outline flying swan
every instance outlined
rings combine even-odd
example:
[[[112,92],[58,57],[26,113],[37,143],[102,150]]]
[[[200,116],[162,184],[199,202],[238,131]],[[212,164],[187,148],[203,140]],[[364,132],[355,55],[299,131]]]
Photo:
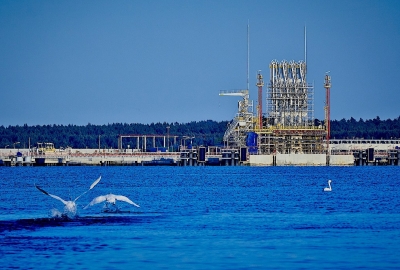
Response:
[[[47,195],[62,202],[65,205],[64,210],[65,214],[75,216],[76,214],[77,209],[76,205],[76,201],[82,196],[92,189],[100,182],[101,178],[101,176],[93,182],[89,189],[74,199],[73,201],[71,200],[68,201],[64,200],[58,196],[51,194],[47,192],[40,187],[35,184],[35,187],[40,191],[46,195]]]
[[[116,205],[116,201],[123,201],[128,203],[137,207],[141,207],[139,205],[135,203],[125,196],[121,195],[108,194],[106,195],[99,196],[93,199],[88,205],[83,208],[86,209],[90,206],[92,206],[95,204],[103,202],[106,202],[106,206],[107,208],[109,204],[112,204],[114,206]]]
[[[332,191],[332,188],[330,182],[331,184],[331,180],[328,180],[328,186],[330,187],[326,187],[325,186],[324,191],[328,192]]]

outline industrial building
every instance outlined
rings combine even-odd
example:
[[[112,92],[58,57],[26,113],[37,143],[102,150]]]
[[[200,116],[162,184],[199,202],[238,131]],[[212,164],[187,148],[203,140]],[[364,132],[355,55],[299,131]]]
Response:
[[[305,62],[281,61],[273,60],[270,64],[270,77],[265,97],[266,111],[263,113],[263,92],[264,80],[260,71],[257,75],[258,101],[256,113],[253,113],[252,103],[249,99],[249,90],[227,91],[221,91],[219,95],[241,96],[238,112],[224,134],[224,142],[227,147],[234,148],[247,147],[250,155],[304,154],[327,154],[326,142],[329,138],[329,109],[330,76],[326,74],[325,83],[327,98],[325,112],[325,125],[314,125],[314,87],[307,83],[307,67]]]
[[[227,149],[247,149],[248,155],[247,163],[251,165],[271,166],[284,165],[399,165],[400,155],[400,140],[339,140],[330,140],[330,101],[331,77],[327,71],[321,88],[325,88],[325,104],[324,108],[325,118],[323,123],[314,121],[314,86],[307,82],[307,65],[305,61],[281,61],[273,60],[270,64],[269,81],[264,93],[264,78],[259,70],[256,84],[258,91],[258,98],[256,112],[253,112],[253,103],[250,99],[248,90],[220,91],[220,96],[236,96],[241,97],[238,108],[238,112],[229,125],[224,135],[224,144]],[[263,109],[265,103],[265,112]]]

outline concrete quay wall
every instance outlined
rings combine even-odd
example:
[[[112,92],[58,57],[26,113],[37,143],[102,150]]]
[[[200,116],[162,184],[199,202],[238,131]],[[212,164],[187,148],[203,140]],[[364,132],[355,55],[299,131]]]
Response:
[[[30,154],[29,149],[0,149],[0,161],[5,164],[20,166],[28,166],[32,165],[39,166],[54,166],[77,165],[87,165],[91,166],[102,165],[140,165],[146,162],[150,162],[154,160],[165,159],[172,160],[176,163],[179,157],[179,153],[159,153],[137,152],[121,152],[116,149],[112,149],[100,152],[96,149],[73,149],[73,150],[49,152],[45,154]],[[16,156],[18,152],[21,153],[21,157]]]
[[[151,162],[152,160],[171,159],[178,164],[181,160],[180,153],[170,153],[166,152],[161,153],[135,152],[121,152],[117,149],[97,150],[99,149],[69,149],[66,151],[61,151],[57,150],[52,153],[46,153],[46,155],[35,155],[28,158],[29,154],[29,149],[0,149],[0,157],[3,161],[12,163],[18,165],[27,165],[41,162],[40,165],[48,166],[49,165],[103,165],[141,165],[146,162]],[[354,156],[352,154],[340,155],[330,155],[328,164],[326,154],[276,154],[274,155],[249,155],[246,164],[252,166],[323,166],[327,165],[336,166],[350,166],[355,164]],[[22,153],[23,157],[19,158],[15,156],[18,152]],[[222,157],[219,157],[222,166],[223,164]],[[9,157],[14,155],[14,159]],[[218,157],[212,156],[214,159]]]
[[[276,157],[276,165],[279,166],[291,165],[308,166],[321,166],[326,165],[326,155],[324,154],[277,154]]]
[[[327,164],[327,154],[276,154],[274,155],[250,155],[249,160],[249,165],[252,166],[324,166],[328,165],[337,166],[350,166],[354,165],[354,156],[350,154],[348,155],[338,155],[330,156],[329,164]]]
[[[343,166],[354,165],[354,156],[352,155],[330,155],[329,158],[329,164],[335,166]]]

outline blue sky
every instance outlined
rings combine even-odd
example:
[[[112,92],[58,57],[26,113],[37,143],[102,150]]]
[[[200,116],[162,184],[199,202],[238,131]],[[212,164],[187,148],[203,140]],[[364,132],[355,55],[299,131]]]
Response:
[[[315,84],[314,109],[316,118],[323,119],[325,102],[324,75],[329,70],[332,78],[331,99],[331,118],[339,120],[343,118],[371,119],[377,116],[384,119],[400,117],[399,103],[400,99],[400,1],[291,1],[249,1],[158,1],[154,0],[128,1],[0,1],[0,125],[88,124],[177,122],[182,123],[204,120],[231,120],[237,111],[238,98],[218,96],[220,90],[247,88],[247,22],[250,26],[250,99],[257,103],[256,73],[261,69],[265,82],[269,81],[269,63],[273,60],[304,60],[304,26],[307,26],[307,48],[308,82]]]

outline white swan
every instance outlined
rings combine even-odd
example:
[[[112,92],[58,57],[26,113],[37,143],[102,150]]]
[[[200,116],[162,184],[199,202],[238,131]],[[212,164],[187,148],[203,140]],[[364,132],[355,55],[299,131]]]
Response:
[[[116,204],[116,202],[117,200],[126,202],[137,207],[141,207],[139,205],[135,203],[125,196],[121,195],[108,194],[106,195],[99,196],[93,199],[88,205],[83,208],[86,209],[90,206],[92,206],[95,204],[100,203],[105,201],[106,203],[106,207],[108,207],[108,204],[112,204],[114,207]]]
[[[331,184],[331,180],[328,180],[328,183],[329,187],[326,187],[325,186],[324,191],[328,192],[332,191],[332,188],[330,182]]]
[[[72,200],[67,201],[55,195],[49,193],[44,190],[39,186],[38,187],[35,183],[35,187],[40,191],[46,195],[47,195],[62,202],[65,206],[64,209],[64,213],[68,215],[69,216],[75,216],[77,211],[76,202],[81,196],[85,194],[90,190],[94,188],[99,182],[101,180],[101,176],[93,182],[89,189],[80,195],[72,201]]]

